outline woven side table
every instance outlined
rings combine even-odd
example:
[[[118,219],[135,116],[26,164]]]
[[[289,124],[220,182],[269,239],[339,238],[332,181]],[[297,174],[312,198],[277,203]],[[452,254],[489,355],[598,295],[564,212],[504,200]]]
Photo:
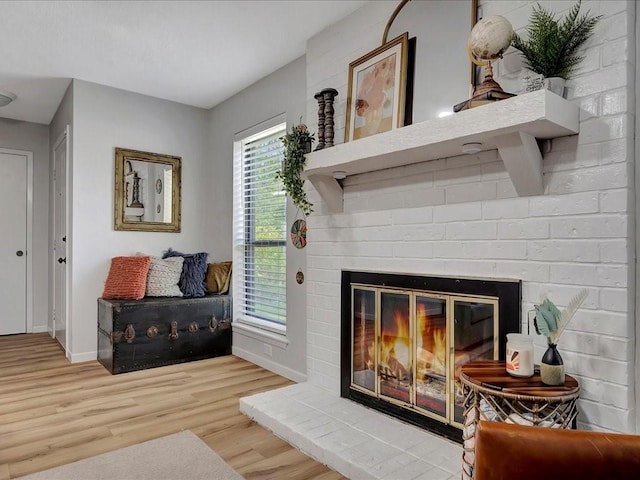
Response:
[[[576,404],[580,389],[577,380],[566,374],[565,384],[561,386],[546,386],[541,381],[538,373],[529,378],[513,377],[506,373],[504,361],[475,361],[462,366],[460,377],[464,394],[463,465],[462,480],[470,480],[474,478],[475,447],[475,427],[480,420],[484,420],[554,428],[572,429],[577,413]]]

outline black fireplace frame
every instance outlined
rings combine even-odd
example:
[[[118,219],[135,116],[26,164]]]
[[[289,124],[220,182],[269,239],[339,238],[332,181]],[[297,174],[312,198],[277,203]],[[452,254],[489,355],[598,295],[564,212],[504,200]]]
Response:
[[[520,280],[441,277],[379,272],[353,271],[342,270],[341,279],[341,325],[340,329],[341,341],[340,353],[341,359],[341,396],[435,433],[459,443],[463,442],[461,429],[378,398],[372,397],[351,387],[351,284],[355,283],[413,290],[497,297],[499,313],[498,345],[499,359],[504,361],[506,348],[506,334],[520,332],[522,320],[521,308],[522,296],[522,284]]]

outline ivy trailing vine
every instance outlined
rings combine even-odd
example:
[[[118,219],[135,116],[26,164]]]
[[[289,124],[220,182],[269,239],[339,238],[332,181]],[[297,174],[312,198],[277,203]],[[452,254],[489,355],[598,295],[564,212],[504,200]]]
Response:
[[[302,176],[306,159],[305,154],[311,151],[312,143],[315,141],[314,134],[309,132],[306,125],[300,124],[291,128],[291,132],[286,133],[281,139],[285,148],[283,165],[281,170],[276,173],[276,178],[281,180],[285,191],[291,198],[295,206],[299,208],[306,216],[313,212],[313,204],[308,201],[304,187],[305,181]]]

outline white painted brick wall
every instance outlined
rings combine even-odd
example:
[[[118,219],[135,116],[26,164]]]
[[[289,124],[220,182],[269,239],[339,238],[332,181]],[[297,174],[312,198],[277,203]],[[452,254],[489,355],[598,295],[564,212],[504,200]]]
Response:
[[[527,312],[546,294],[562,308],[584,286],[590,293],[559,343],[568,372],[580,379],[579,426],[587,429],[635,432],[634,353],[637,349],[634,333],[633,303],[635,296],[633,276],[633,201],[634,49],[635,2],[600,0],[583,0],[583,9],[605,16],[586,45],[585,60],[568,84],[567,97],[581,107],[581,135],[545,141],[544,175],[545,195],[519,198],[496,151],[439,160],[347,178],[344,182],[344,214],[330,214],[311,186],[308,193],[316,204],[316,213],[308,219],[308,377],[311,382],[339,394],[340,271],[344,269],[519,279],[523,282],[523,322],[526,329]],[[381,32],[397,2],[371,2],[359,11],[311,39],[307,47],[308,123],[312,131],[316,131],[317,105],[312,94],[326,87],[334,87],[340,92],[336,102],[336,143],[341,143],[344,132],[348,63],[378,46]],[[480,0],[482,15],[498,14],[506,16],[520,32],[527,25],[533,2],[520,1]],[[521,94],[522,59],[512,48],[496,67],[498,81],[507,89]],[[573,1],[541,1],[545,7],[563,13],[573,5]],[[545,341],[539,337],[536,352],[541,356]]]

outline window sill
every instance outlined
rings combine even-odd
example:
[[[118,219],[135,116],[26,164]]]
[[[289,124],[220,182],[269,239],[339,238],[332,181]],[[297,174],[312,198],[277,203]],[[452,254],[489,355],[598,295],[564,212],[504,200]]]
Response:
[[[288,346],[289,342],[284,329],[280,332],[265,329],[253,324],[240,320],[235,320],[233,323],[233,330],[243,335],[268,344],[281,348],[285,348]]]

